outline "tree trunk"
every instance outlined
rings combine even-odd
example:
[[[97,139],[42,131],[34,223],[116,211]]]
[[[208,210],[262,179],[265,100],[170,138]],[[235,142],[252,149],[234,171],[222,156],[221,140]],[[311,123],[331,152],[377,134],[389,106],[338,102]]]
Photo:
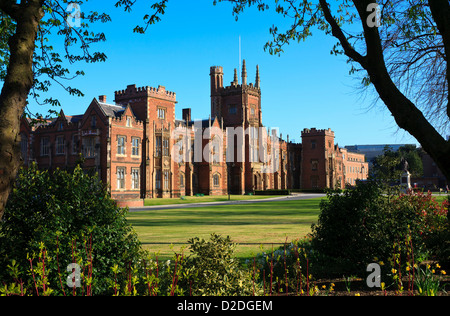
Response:
[[[0,4],[0,8],[14,19],[16,23],[16,33],[9,39],[10,59],[5,80],[0,96],[0,221],[3,216],[7,200],[21,163],[19,143],[20,120],[23,114],[27,101],[28,96],[33,83],[33,55],[35,47],[35,42],[39,23],[43,16],[42,5],[42,1],[34,0],[20,6],[9,2]]]

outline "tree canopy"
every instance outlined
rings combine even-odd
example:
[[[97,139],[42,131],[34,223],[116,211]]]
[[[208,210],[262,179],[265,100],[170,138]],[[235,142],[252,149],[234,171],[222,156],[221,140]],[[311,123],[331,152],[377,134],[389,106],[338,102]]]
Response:
[[[391,184],[399,182],[400,178],[404,171],[404,162],[408,162],[408,170],[413,178],[418,178],[423,176],[423,164],[420,156],[421,148],[417,149],[415,146],[409,145],[401,146],[398,151],[394,151],[390,146],[386,146],[382,155],[375,157],[372,162],[373,166],[371,170],[371,177],[387,184]]]

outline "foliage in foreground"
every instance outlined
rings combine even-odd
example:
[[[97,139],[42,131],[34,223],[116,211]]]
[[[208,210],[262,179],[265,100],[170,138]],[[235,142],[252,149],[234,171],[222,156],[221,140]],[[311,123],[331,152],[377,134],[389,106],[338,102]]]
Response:
[[[261,253],[244,265],[234,257],[235,245],[230,238],[212,234],[210,240],[195,238],[189,239],[189,254],[175,254],[172,261],[162,262],[142,250],[136,234],[125,219],[126,211],[117,207],[111,199],[98,179],[87,175],[78,167],[71,173],[59,170],[52,173],[37,170],[34,166],[22,171],[8,205],[8,211],[0,227],[0,295],[159,295],[205,295],[209,296],[230,295],[271,295],[288,293],[299,295],[334,295],[334,284],[320,287],[316,283],[321,277],[345,277],[348,290],[353,276],[367,277],[366,265],[375,262],[382,267],[381,291],[394,290],[396,294],[436,295],[444,289],[441,282],[449,261],[449,242],[448,203],[438,204],[431,195],[411,192],[397,196],[387,196],[374,182],[360,183],[355,189],[344,191],[330,191],[327,200],[321,204],[321,214],[309,237],[303,240],[295,241],[269,253]],[[421,264],[424,259],[435,260],[438,264]]]
[[[378,183],[370,181],[366,183],[361,183],[355,188],[344,192],[338,191],[332,191],[328,193],[328,199],[323,201],[321,205],[321,213],[317,224],[312,226],[312,248],[322,260],[321,266],[333,266],[336,274],[361,274],[369,263],[376,257],[385,261],[391,256],[393,246],[409,239],[417,260],[434,259],[440,261],[442,265],[450,264],[448,255],[449,247],[448,233],[449,229],[449,222],[447,217],[448,203],[438,204],[431,194],[416,193],[412,191],[397,196],[385,195],[381,187]],[[402,258],[406,258],[407,254],[404,248],[401,253]]]
[[[111,268],[109,282],[114,296],[265,296],[279,295],[320,296],[347,295],[360,295],[353,290],[356,281],[365,282],[363,278],[353,275],[344,276],[346,295],[342,285],[338,286],[331,281],[326,284],[320,280],[320,275],[312,275],[315,258],[309,239],[295,241],[269,253],[262,253],[246,264],[238,264],[233,254],[234,244],[230,238],[212,234],[209,241],[196,238],[190,240],[190,255],[174,254],[173,262],[169,261],[160,262],[157,257],[150,256],[139,262],[121,269],[116,264]],[[392,250],[391,258],[385,263],[378,261],[384,267],[379,288],[373,289],[372,293],[379,295],[408,295],[433,296],[446,294],[445,279],[446,273],[439,264],[423,264],[415,263],[409,243],[396,245]],[[31,270],[35,283],[32,289],[26,288],[19,280],[0,286],[0,295],[57,295],[55,289],[60,286],[65,295],[84,296],[93,295],[92,278],[82,274],[79,287],[70,288],[65,285],[47,282],[46,261],[51,259],[40,257],[42,263],[36,268]],[[409,255],[405,262],[401,262],[399,253],[402,248],[409,249]],[[15,275],[18,267],[15,261],[7,267],[11,275]],[[337,279],[333,282],[343,282]],[[340,287],[339,293],[335,287]]]
[[[88,176],[79,166],[72,172],[57,170],[52,172],[39,170],[33,165],[28,169],[22,169],[9,199],[3,220],[0,224],[0,279],[4,282],[9,279],[8,267],[14,259],[17,268],[14,278],[20,281],[27,288],[34,288],[37,281],[30,270],[43,270],[45,265],[45,280],[40,281],[49,284],[58,284],[58,287],[50,286],[56,293],[63,295],[60,284],[66,282],[66,269],[69,264],[75,263],[84,268],[86,277],[94,276],[92,287],[95,294],[111,293],[107,280],[111,266],[116,264],[121,267],[139,260],[142,255],[141,245],[136,234],[125,218],[127,210],[119,208],[109,196],[104,186],[96,176]]]

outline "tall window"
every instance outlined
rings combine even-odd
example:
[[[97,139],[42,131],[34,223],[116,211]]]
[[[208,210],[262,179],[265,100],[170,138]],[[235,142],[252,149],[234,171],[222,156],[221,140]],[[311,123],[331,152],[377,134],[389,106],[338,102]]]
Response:
[[[50,152],[50,142],[48,137],[45,137],[41,139],[41,156],[49,156]]]
[[[118,167],[117,170],[117,189],[125,189],[125,168],[121,167]]]
[[[95,157],[95,138],[93,137],[87,137],[83,138],[83,153],[84,157],[88,158]]]
[[[190,152],[189,159],[190,159],[189,162],[193,162],[195,161],[194,157],[195,159],[195,144],[194,140],[191,140]]]
[[[220,176],[217,174],[216,173],[213,177],[213,185],[216,187],[218,187],[220,183]]]
[[[61,155],[65,154],[65,143],[64,136],[58,136],[56,139],[56,153],[57,155]]]
[[[72,154],[77,154],[78,152],[78,135],[74,134],[73,136],[72,134]]]
[[[315,149],[316,147],[316,140],[312,140],[311,143],[311,149]]]
[[[91,116],[91,128],[96,128],[97,119],[96,116]]]
[[[155,180],[155,188],[159,190],[160,188],[161,190],[161,171],[160,169],[156,169]]]
[[[250,127],[249,144],[250,142],[250,162],[259,162],[259,152],[258,147],[259,143],[258,138],[258,128],[254,127]]]
[[[211,163],[216,164],[221,163],[222,159],[221,155],[223,154],[222,149],[222,140],[219,135],[215,135],[212,139],[210,143],[210,146],[212,159]]]
[[[131,176],[132,174],[132,189],[134,189],[135,190],[140,188],[139,183],[139,173],[140,175],[139,169],[135,168],[133,168],[132,171]]]
[[[318,160],[312,160],[311,163],[312,167],[312,171],[316,171],[318,170],[318,166],[319,162]]]
[[[175,147],[174,150],[179,149],[178,152],[179,158],[181,161],[185,161],[186,157],[185,158],[184,151],[185,143],[182,135],[178,138],[178,142],[174,145],[178,147]]]
[[[164,190],[168,190],[169,188],[169,187],[170,182],[169,184],[170,175],[169,177],[170,174],[168,170],[165,170],[164,173]]]
[[[158,119],[165,119],[166,114],[166,110],[162,108],[159,108],[157,109]]]
[[[118,140],[117,153],[119,155],[125,155],[125,142],[126,138],[123,136],[118,136],[117,142]]]
[[[169,140],[168,138],[164,138],[163,141],[163,156],[169,156]]]
[[[180,187],[184,187],[185,186],[185,182],[184,179],[185,175],[184,173],[180,173]]]
[[[139,156],[140,138],[132,138],[132,155],[135,156]]]
[[[156,138],[155,151],[156,157],[161,157],[162,149],[162,138],[161,136],[157,136]]]
[[[229,114],[237,114],[237,106],[235,105],[229,105]]]

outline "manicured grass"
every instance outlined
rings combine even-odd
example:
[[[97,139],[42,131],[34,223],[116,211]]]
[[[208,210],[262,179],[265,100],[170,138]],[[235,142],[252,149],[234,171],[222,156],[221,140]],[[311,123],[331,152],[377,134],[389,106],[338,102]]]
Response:
[[[449,196],[444,194],[440,195],[433,195],[433,196],[437,201],[437,202],[441,203],[445,201],[446,200],[448,200]]]
[[[189,204],[196,203],[213,202],[217,202],[228,201],[229,199],[228,195],[223,196],[205,196],[201,197],[191,196],[186,196],[182,198],[176,198],[154,199],[145,199],[145,206],[155,206],[166,205]],[[231,195],[230,198],[231,201],[246,200],[260,199],[264,199],[276,197],[281,197],[279,196],[266,196],[244,195]]]
[[[309,200],[298,200],[266,202],[251,204],[226,206],[222,205],[207,207],[182,209],[154,210],[135,212],[130,212],[127,217],[129,221],[134,227],[145,249],[153,253],[160,252],[159,259],[170,259],[175,252],[179,252],[183,246],[187,248],[187,242],[190,238],[197,237],[208,239],[211,234],[215,233],[225,236],[229,236],[239,245],[236,250],[237,257],[244,258],[250,258],[260,251],[261,244],[266,251],[277,247],[281,244],[306,236],[311,230],[311,225],[317,221],[319,213],[320,198]]]

